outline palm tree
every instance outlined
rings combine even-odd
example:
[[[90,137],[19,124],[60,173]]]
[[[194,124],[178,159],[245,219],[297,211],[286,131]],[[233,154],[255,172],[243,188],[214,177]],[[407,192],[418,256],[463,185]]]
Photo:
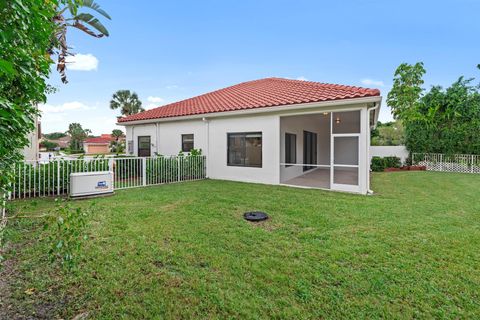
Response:
[[[109,32],[99,20],[90,13],[79,13],[78,8],[87,8],[92,10],[110,20],[111,18],[99,5],[92,0],[74,0],[72,1],[68,1],[66,5],[58,11],[53,20],[57,26],[52,43],[52,47],[49,53],[58,55],[57,70],[61,76],[62,82],[67,83],[66,72],[66,57],[72,55],[69,51],[66,36],[68,28],[72,27],[80,30],[91,36],[98,38],[105,36],[109,36]],[[93,28],[97,33],[91,30],[86,24]]]
[[[112,137],[114,137],[116,142],[118,142],[119,138],[121,138],[123,135],[123,131],[119,129],[115,129],[113,130],[112,131]]]
[[[128,90],[119,90],[113,94],[112,99],[110,102],[110,108],[113,110],[120,109],[122,116],[126,116],[134,114],[145,111],[142,107],[142,103],[139,99],[137,94]]]
[[[91,135],[91,130],[89,129],[83,129],[80,123],[71,123],[67,132],[66,132],[71,138],[70,145],[70,149],[76,150],[80,150],[82,149],[83,141],[87,138],[90,133]]]

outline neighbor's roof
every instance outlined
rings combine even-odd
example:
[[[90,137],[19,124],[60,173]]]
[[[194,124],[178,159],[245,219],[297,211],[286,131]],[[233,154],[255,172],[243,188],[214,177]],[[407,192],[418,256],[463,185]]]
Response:
[[[123,122],[152,119],[194,115],[259,108],[280,106],[296,104],[337,100],[367,97],[379,96],[381,92],[377,89],[373,89],[349,86],[279,78],[266,78],[242,83],[198,96],[118,119],[118,122]]]
[[[89,138],[84,141],[84,143],[93,144],[109,144],[111,140],[107,138],[97,137],[93,137],[95,138]]]

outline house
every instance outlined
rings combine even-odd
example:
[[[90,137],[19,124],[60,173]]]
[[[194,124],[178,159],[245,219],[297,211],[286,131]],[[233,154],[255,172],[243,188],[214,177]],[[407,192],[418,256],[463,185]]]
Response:
[[[69,135],[66,135],[66,136],[58,138],[59,139],[48,140],[50,141],[57,144],[60,149],[64,149],[68,148],[70,144],[71,138]]]
[[[376,89],[278,78],[267,78],[243,83],[118,119],[118,124],[126,127],[127,152],[132,155],[148,157],[155,154],[170,155],[189,151],[193,148],[202,150],[207,159],[207,174],[209,178],[329,189],[366,194],[369,190],[369,159],[370,129],[377,121],[381,100],[380,91]]]
[[[111,138],[101,137],[95,137],[93,138],[87,138],[84,142],[83,144],[85,153],[88,154],[106,154],[110,153],[110,148]]]
[[[111,134],[101,134],[101,136],[100,137],[105,139],[109,139],[111,141],[116,141],[116,137],[115,137]],[[119,137],[118,138],[118,142],[124,142],[125,140],[125,136],[123,135]]]

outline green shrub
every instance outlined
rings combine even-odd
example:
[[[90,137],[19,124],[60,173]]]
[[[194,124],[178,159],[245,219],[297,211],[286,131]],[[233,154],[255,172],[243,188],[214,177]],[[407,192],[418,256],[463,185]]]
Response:
[[[375,172],[381,172],[383,171],[387,168],[400,168],[401,166],[401,161],[399,157],[393,157],[395,156],[387,157],[380,157],[374,156],[373,158],[372,156],[371,166],[371,170]]]
[[[87,238],[87,218],[92,213],[95,203],[93,202],[89,208],[72,207],[68,201],[56,199],[56,203],[55,207],[47,218],[44,229],[51,229],[50,234],[48,239],[50,243],[49,255],[52,262],[60,262],[63,267],[70,271],[76,267],[81,255],[81,251],[83,243]]]
[[[401,161],[399,157],[391,156],[384,158],[386,168],[400,168],[401,166]]]
[[[371,162],[371,170],[374,172],[382,172],[386,168],[384,158],[376,156],[373,156]]]

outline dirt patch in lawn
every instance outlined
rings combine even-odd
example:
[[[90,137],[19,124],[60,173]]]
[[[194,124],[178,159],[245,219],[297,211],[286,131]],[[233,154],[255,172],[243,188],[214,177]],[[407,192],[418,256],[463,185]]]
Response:
[[[35,288],[28,285],[28,280],[19,265],[18,255],[21,250],[21,246],[17,244],[4,247],[1,254],[8,258],[0,264],[0,319],[52,319],[57,318],[65,311],[66,299],[57,294],[59,288],[51,287],[43,292],[39,291]]]

